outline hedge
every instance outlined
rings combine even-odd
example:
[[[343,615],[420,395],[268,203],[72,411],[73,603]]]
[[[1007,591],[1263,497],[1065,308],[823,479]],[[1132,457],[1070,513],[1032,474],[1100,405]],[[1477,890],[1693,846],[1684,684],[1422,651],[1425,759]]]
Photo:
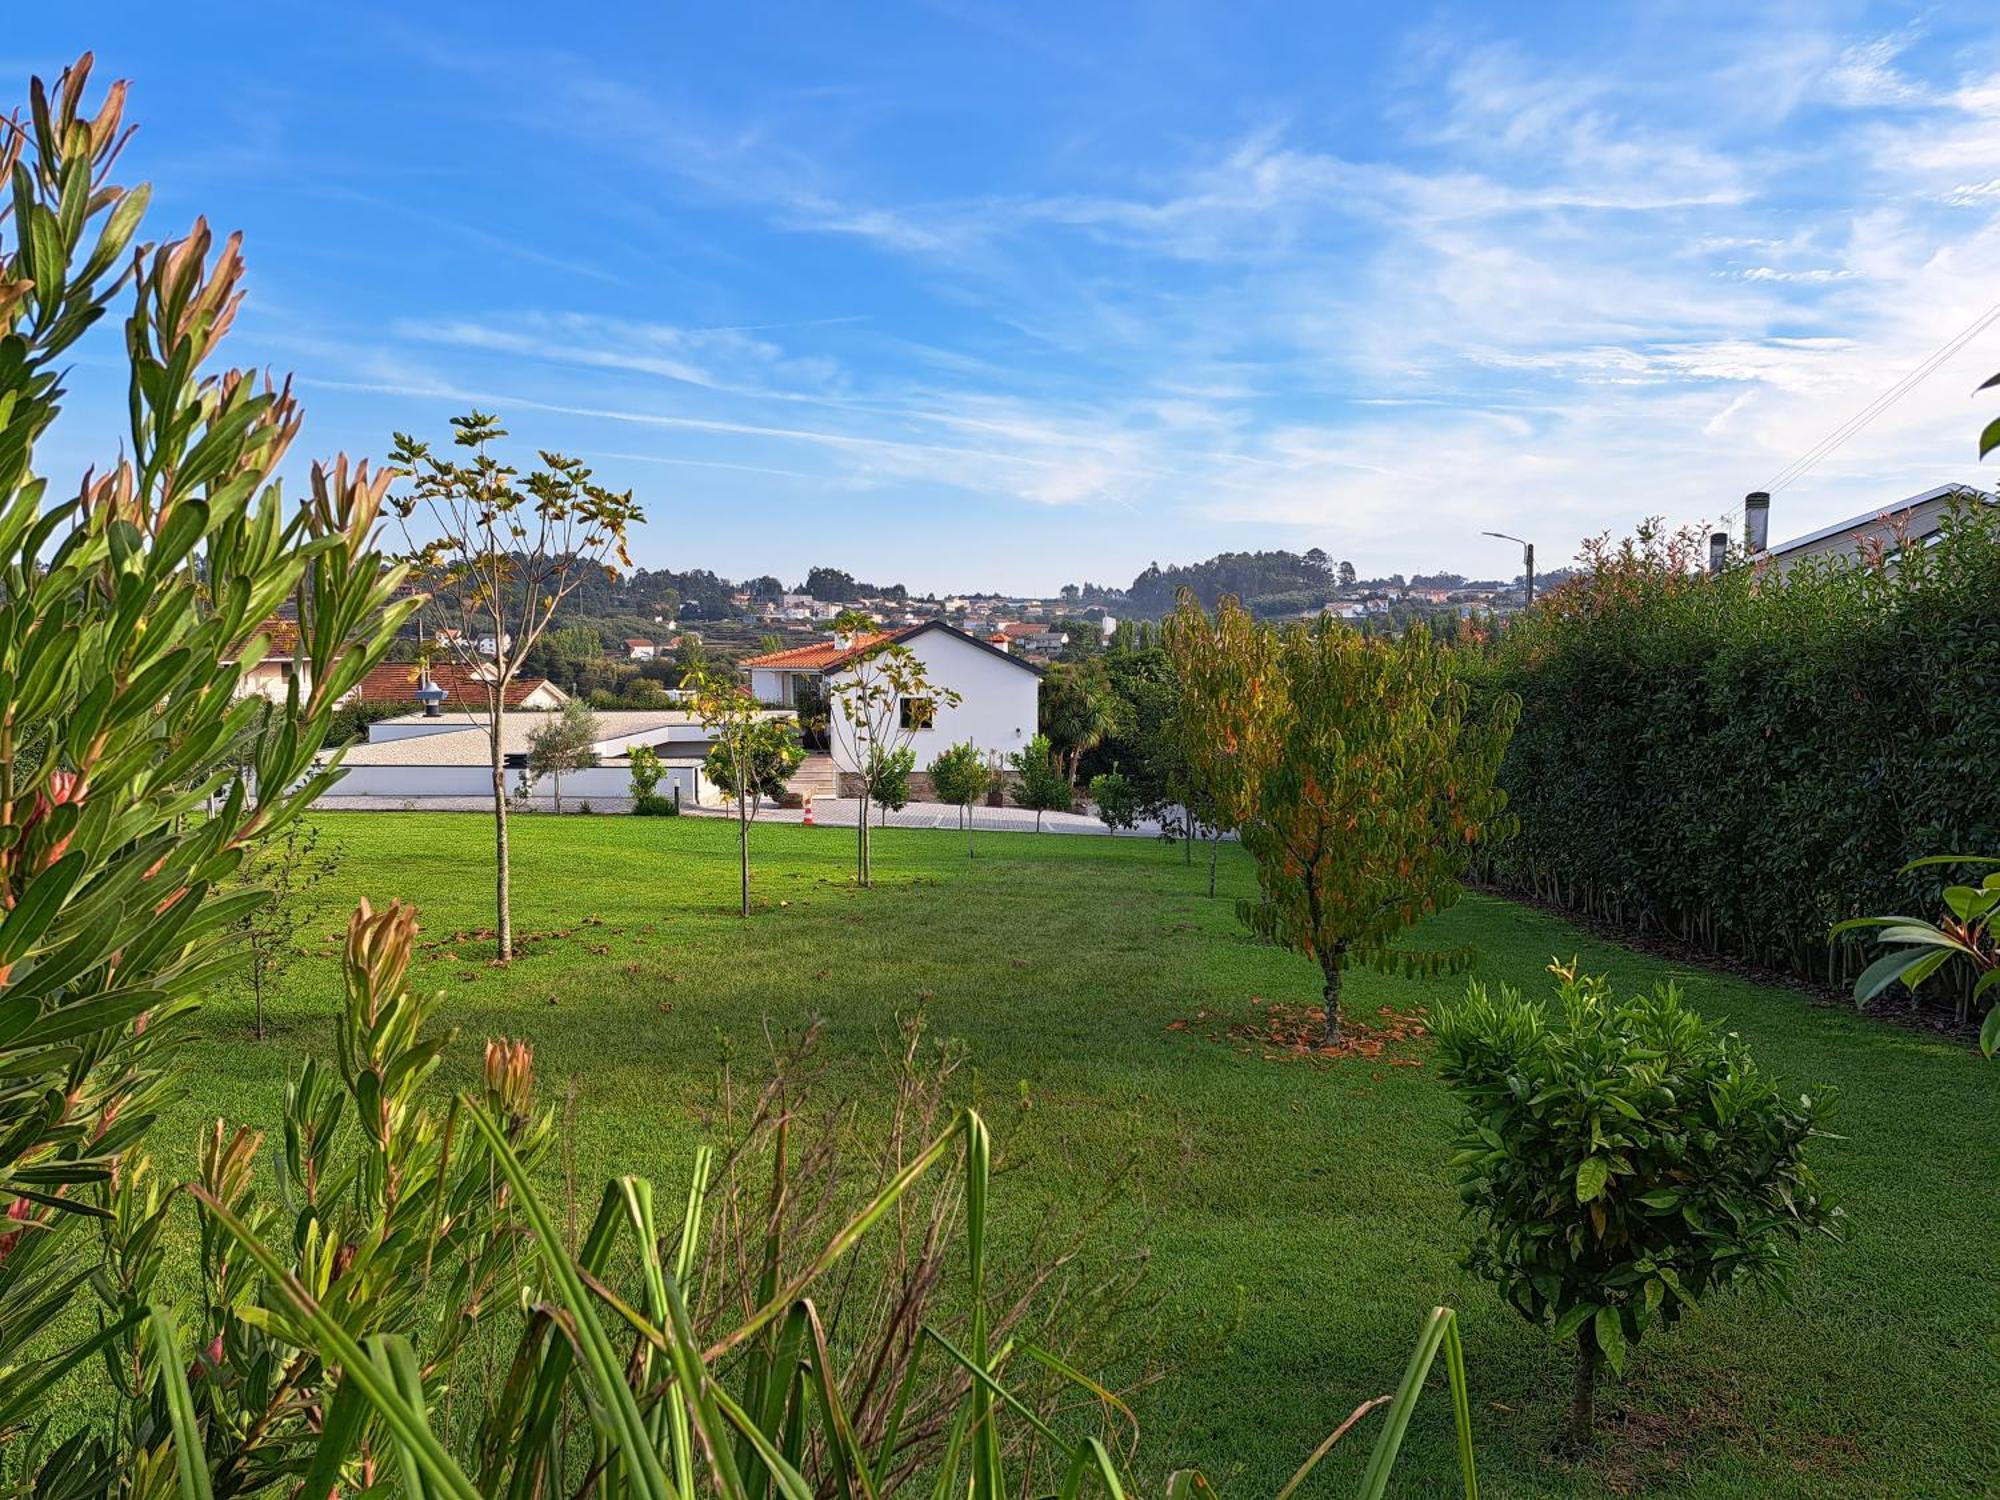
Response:
[[[1859,945],[1828,943],[1828,926],[1851,914],[1931,911],[1937,872],[1900,876],[1903,863],[1927,853],[2000,853],[2000,512],[1970,502],[1953,510],[1933,543],[1850,563],[1803,564],[1788,575],[1739,563],[1717,577],[1701,571],[1698,536],[1650,532],[1617,547],[1591,546],[1581,574],[1470,654],[1479,692],[1515,691],[1524,708],[1500,777],[1521,830],[1488,858],[1492,881],[1640,935],[1655,933],[1822,981],[1845,981],[1864,961]]]

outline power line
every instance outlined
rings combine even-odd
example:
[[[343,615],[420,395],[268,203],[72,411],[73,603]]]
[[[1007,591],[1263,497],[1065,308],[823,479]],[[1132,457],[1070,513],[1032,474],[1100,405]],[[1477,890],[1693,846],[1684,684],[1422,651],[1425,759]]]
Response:
[[[1759,489],[1775,494],[1802,476],[1871,424],[1893,405],[1951,358],[2000,316],[2000,303],[1996,303],[1868,404],[1829,433],[1799,458],[1764,483]]]

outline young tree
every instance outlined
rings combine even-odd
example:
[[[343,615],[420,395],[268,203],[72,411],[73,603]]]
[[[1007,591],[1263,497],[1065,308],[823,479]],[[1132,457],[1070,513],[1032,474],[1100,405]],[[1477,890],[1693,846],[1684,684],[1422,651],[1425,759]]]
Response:
[[[469,460],[438,457],[428,445],[400,432],[395,437],[394,460],[411,475],[408,494],[391,502],[403,524],[418,582],[430,593],[429,609],[445,627],[442,644],[480,682],[485,703],[495,824],[496,926],[500,961],[512,961],[512,934],[504,724],[508,691],[526,658],[549,628],[559,604],[592,577],[613,574],[612,561],[631,566],[624,546],[628,528],[643,518],[629,491],[619,495],[593,482],[591,470],[576,460],[544,451],[541,468],[524,476],[489,451],[506,434],[495,416],[475,412],[452,420],[454,446],[470,452]]]
[[[804,758],[794,723],[787,716],[774,716],[760,706],[746,689],[729,677],[706,673],[696,677],[694,711],[714,740],[703,771],[713,785],[736,800],[739,828],[740,916],[750,915],[750,827],[766,796],[776,798]]]
[[[340,867],[338,842],[324,837],[319,824],[300,819],[251,849],[231,884],[242,889],[264,892],[264,903],[244,917],[241,927],[248,951],[246,981],[253,1003],[255,1038],[265,1040],[268,998],[282,989],[284,981],[305,951],[300,941],[302,933],[325,913],[329,901],[318,887]]]
[[[958,807],[961,826],[967,834],[968,859],[974,856],[971,806],[987,793],[992,775],[976,745],[970,740],[948,747],[931,764],[928,771],[938,799]]]
[[[1505,988],[1496,999],[1478,984],[1437,1018],[1439,1074],[1466,1109],[1453,1163],[1478,1232],[1466,1262],[1527,1319],[1577,1343],[1571,1441],[1582,1448],[1593,1434],[1595,1385],[1604,1360],[1622,1372],[1627,1351],[1653,1326],[1671,1327],[1701,1297],[1733,1285],[1783,1285],[1787,1250],[1809,1232],[1834,1233],[1841,1214],[1804,1158],[1827,1101],[1791,1091],[1755,1065],[1740,1040],[1699,1016],[1670,985],[1642,998],[1617,1003],[1606,980],[1555,965],[1562,1010],[1552,1024],[1546,1007]]]
[[[1046,811],[1069,811],[1073,804],[1074,793],[1065,774],[1056,763],[1054,752],[1047,737],[1038,734],[1022,749],[1009,758],[1020,779],[1017,795],[1022,805],[1036,811],[1036,832],[1043,831],[1043,816]]]
[[[863,650],[834,681],[829,724],[837,759],[844,755],[862,785],[858,817],[857,882],[866,888],[872,881],[868,809],[899,752],[909,747],[915,734],[932,723],[939,706],[955,706],[962,700],[957,692],[930,683],[921,660],[902,644],[882,639]],[[867,635],[873,623],[857,612],[845,611],[835,622],[836,631],[846,636]]]
[[[1494,783],[1518,706],[1502,697],[1485,726],[1466,723],[1466,691],[1449,653],[1419,627],[1398,640],[1371,640],[1330,621],[1284,631],[1277,647],[1270,693],[1275,754],[1259,779],[1257,800],[1243,828],[1243,843],[1255,860],[1261,899],[1242,903],[1239,914],[1254,932],[1320,965],[1328,1046],[1339,1045],[1341,972],[1350,962],[1434,972],[1462,956],[1397,949],[1396,939],[1422,918],[1455,904],[1474,845],[1499,832],[1506,797]]]
[[[1276,633],[1255,621],[1234,597],[1223,597],[1211,619],[1190,590],[1182,589],[1176,610],[1163,622],[1162,637],[1174,670],[1179,693],[1168,726],[1174,766],[1186,792],[1189,815],[1207,826],[1210,835],[1209,896],[1215,895],[1217,847],[1223,833],[1241,830],[1257,808],[1261,778],[1275,755],[1275,712],[1280,696],[1274,664],[1277,647]]]
[[[339,775],[339,750],[318,761],[336,704],[385,653],[415,602],[392,603],[404,578],[375,545],[385,476],[342,459],[312,467],[304,503],[286,502],[276,476],[303,420],[290,388],[215,362],[243,294],[239,238],[217,243],[200,218],[183,238],[132,249],[149,195],[112,180],[124,136],[122,82],[86,108],[92,59],[86,54],[49,89],[36,79],[27,116],[0,119],[0,171],[13,186],[0,218],[0,1012],[0,1349],[10,1489],[120,1488],[134,1479],[82,1445],[53,1448],[63,1472],[31,1475],[36,1384],[99,1362],[133,1368],[136,1316],[93,1317],[87,1308],[104,1264],[104,1201],[143,1171],[139,1150],[163,1100],[170,1048],[195,1004],[239,967],[242,920],[264,900],[257,890],[228,890],[252,847],[292,826]],[[122,348],[131,422],[114,455],[65,493],[36,468],[37,445],[57,423],[76,343],[131,288]],[[247,674],[273,649],[268,622],[288,602],[298,613],[284,702],[244,692]]]
[[[547,715],[529,731],[526,764],[531,779],[546,775],[552,780],[555,814],[562,813],[562,775],[599,764],[595,746],[599,733],[596,715],[585,701],[572,698],[557,712]]]

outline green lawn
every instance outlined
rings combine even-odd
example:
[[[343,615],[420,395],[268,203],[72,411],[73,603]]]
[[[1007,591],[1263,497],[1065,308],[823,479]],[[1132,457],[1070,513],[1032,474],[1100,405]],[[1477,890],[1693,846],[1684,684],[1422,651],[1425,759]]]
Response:
[[[766,1020],[790,1027],[820,1013],[834,1070],[867,1077],[895,1015],[927,990],[935,1030],[966,1039],[1022,1169],[1003,1178],[1004,1207],[1016,1227],[1080,1198],[1129,1152],[1142,1160],[1128,1204],[1098,1238],[1107,1258],[1147,1246],[1168,1313],[1184,1327],[1170,1377],[1141,1400],[1146,1477],[1193,1464],[1234,1500],[1268,1497],[1355,1402],[1393,1387],[1425,1311],[1443,1301],[1462,1311],[1486,1494],[1921,1495],[1984,1493],[2000,1473],[2000,1367],[1986,1345],[2000,1323],[1994,1256],[2000,1072],[1963,1048],[1702,970],[1678,972],[1690,995],[1803,1087],[1838,1086],[1840,1139],[1822,1144],[1820,1170],[1851,1212],[1851,1240],[1808,1249],[1793,1305],[1719,1301],[1646,1350],[1603,1402],[1626,1432],[1610,1468],[1570,1468],[1547,1457],[1567,1389],[1565,1355],[1456,1267],[1461,1231],[1445,1170],[1452,1106],[1428,1066],[1274,1063],[1169,1027],[1176,1018],[1313,993],[1310,966],[1247,939],[1232,904],[1252,883],[1247,859],[1225,849],[1220,900],[1175,851],[1149,841],[986,834],[970,864],[956,835],[892,830],[877,834],[878,889],[850,890],[851,829],[758,828],[758,890],[771,904],[747,922],[734,918],[733,826],[714,821],[598,817],[515,822],[516,923],[521,930],[575,929],[503,971],[437,956],[418,967],[418,982],[446,987],[461,1039],[450,1076],[470,1079],[483,1035],[527,1035],[549,1097],[573,1080],[578,1108],[567,1146],[584,1185],[625,1170],[681,1183],[722,1029],[751,1051]],[[336,898],[415,899],[431,934],[490,922],[490,823],[474,815],[329,815],[325,825],[347,850]],[[253,1042],[247,1001],[210,1004],[185,1059],[189,1096],[161,1136],[186,1143],[204,1117],[273,1123],[284,1078],[307,1048],[327,1049],[334,963],[312,959],[276,1006],[271,1040]],[[1633,988],[1677,972],[1514,904],[1472,896],[1424,937],[1478,948],[1482,978],[1541,989],[1550,955],[1574,953]],[[1454,1475],[1448,1402],[1436,1395],[1418,1414],[1399,1473],[1403,1495],[1445,1494]],[[1347,989],[1353,1012],[1437,1003],[1463,984],[1354,974]],[[1337,1452],[1309,1492],[1344,1494],[1372,1439],[1366,1431]]]

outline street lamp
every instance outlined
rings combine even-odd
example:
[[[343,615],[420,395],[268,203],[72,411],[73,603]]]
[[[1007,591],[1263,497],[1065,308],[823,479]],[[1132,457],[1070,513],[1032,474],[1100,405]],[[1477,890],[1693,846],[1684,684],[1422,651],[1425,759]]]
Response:
[[[1486,531],[1481,534],[1500,539],[1514,542],[1522,547],[1525,581],[1525,607],[1532,607],[1535,595],[1535,578],[1534,547],[1532,543],[1518,537],[1494,531]]]

